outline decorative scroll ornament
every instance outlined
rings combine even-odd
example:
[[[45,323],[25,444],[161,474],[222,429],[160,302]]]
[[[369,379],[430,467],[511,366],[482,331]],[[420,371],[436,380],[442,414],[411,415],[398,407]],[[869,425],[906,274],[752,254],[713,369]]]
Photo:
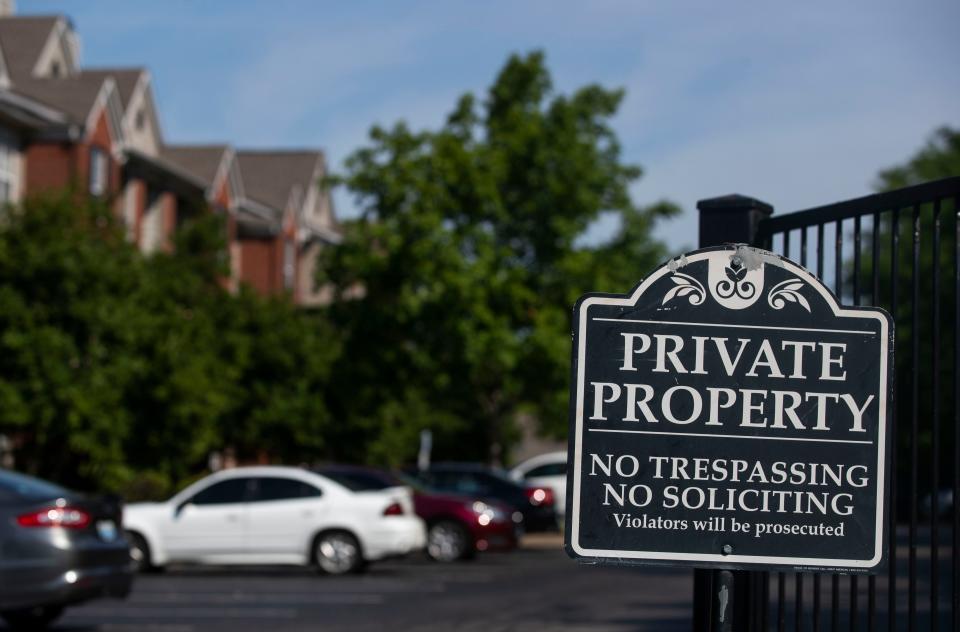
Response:
[[[761,296],[764,285],[764,264],[762,260],[754,262],[747,260],[738,253],[731,256],[711,257],[708,261],[708,287],[713,298],[722,306],[728,309],[739,310],[747,308],[754,304]]]
[[[690,304],[696,306],[701,304],[705,301],[706,292],[701,283],[696,279],[688,275],[678,272],[674,272],[670,278],[676,286],[665,293],[661,304],[664,305],[675,298],[680,297],[687,297]]]
[[[755,296],[757,289],[755,285],[746,279],[747,269],[740,258],[735,256],[731,260],[724,270],[724,272],[727,278],[718,283],[715,290],[718,295],[723,298],[731,298],[735,296],[745,300],[749,300]]]
[[[784,308],[787,302],[797,303],[801,306],[809,313],[811,310],[809,303],[806,298],[801,295],[799,291],[803,286],[803,282],[794,278],[779,283],[772,287],[767,296],[767,302],[773,308],[778,310]]]

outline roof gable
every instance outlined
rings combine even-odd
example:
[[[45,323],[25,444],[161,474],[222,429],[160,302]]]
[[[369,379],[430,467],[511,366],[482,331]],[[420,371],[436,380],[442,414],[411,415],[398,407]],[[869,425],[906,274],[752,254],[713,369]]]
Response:
[[[229,147],[224,144],[216,144],[212,145],[165,145],[160,153],[163,158],[179,166],[186,171],[202,180],[207,187],[212,187],[219,173]]]
[[[287,210],[288,206],[302,205],[311,186],[314,186],[318,167],[322,160],[322,153],[315,150],[291,151],[266,151],[244,150],[236,153],[246,193],[251,198],[282,212]]]
[[[216,202],[223,184],[227,183],[228,200],[220,202],[232,206],[244,195],[244,186],[240,177],[234,150],[229,146],[222,143],[212,145],[166,145],[161,150],[161,157],[200,179],[207,188],[207,198]]]
[[[92,77],[97,77],[104,79],[110,77],[114,79],[124,112],[125,113],[128,106],[134,93],[142,79],[146,77],[147,73],[146,69],[141,67],[131,67],[127,68],[103,68],[83,69],[80,74]]]
[[[35,78],[34,74],[37,64],[50,46],[65,45],[64,55],[68,58],[70,67],[63,70],[72,72],[77,62],[76,55],[77,51],[63,39],[72,29],[68,20],[61,15],[49,16],[9,16],[0,18],[0,41],[11,78],[16,83],[23,79]]]

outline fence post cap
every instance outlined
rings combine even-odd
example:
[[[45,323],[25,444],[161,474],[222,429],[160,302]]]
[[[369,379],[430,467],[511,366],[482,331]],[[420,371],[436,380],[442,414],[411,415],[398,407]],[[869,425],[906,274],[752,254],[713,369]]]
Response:
[[[696,207],[701,213],[706,212],[727,212],[736,211],[755,210],[765,215],[771,215],[773,212],[773,206],[756,198],[751,197],[738,194],[731,194],[722,196],[700,200],[697,203]]]

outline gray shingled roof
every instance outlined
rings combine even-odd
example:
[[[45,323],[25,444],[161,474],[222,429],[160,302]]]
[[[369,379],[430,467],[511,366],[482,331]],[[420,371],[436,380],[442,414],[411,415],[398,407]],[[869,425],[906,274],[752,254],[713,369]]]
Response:
[[[10,75],[14,82],[30,77],[33,69],[51,32],[60,16],[10,16],[0,18],[0,42]]]
[[[163,147],[161,151],[161,157],[179,166],[200,179],[209,187],[213,184],[224,155],[228,148],[226,144],[217,144],[213,145],[168,145]]]
[[[23,94],[64,113],[75,123],[84,124],[96,101],[105,79],[97,76],[81,75],[74,77],[68,77],[52,79],[25,79],[17,81],[14,85],[14,92]]]
[[[131,67],[127,68],[108,68],[84,69],[80,72],[81,76],[99,77],[103,79],[111,77],[115,80],[123,111],[125,112],[137,83],[142,75],[147,71],[143,68],[137,67]]]
[[[236,152],[245,193],[248,197],[281,211],[285,210],[292,188],[298,184],[303,188],[304,195],[311,184],[317,164],[322,158],[322,153],[314,150],[292,151],[267,151],[246,150]]]

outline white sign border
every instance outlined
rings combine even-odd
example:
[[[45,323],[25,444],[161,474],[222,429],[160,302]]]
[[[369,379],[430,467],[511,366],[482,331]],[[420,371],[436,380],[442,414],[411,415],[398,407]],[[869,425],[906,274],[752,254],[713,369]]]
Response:
[[[573,476],[573,493],[570,516],[571,526],[569,547],[582,558],[608,558],[717,563],[734,565],[743,564],[764,564],[799,567],[849,569],[868,569],[877,566],[883,558],[885,524],[884,515],[887,433],[888,365],[890,340],[887,316],[876,309],[844,309],[820,280],[802,267],[783,257],[770,253],[770,257],[778,257],[780,265],[796,275],[820,293],[830,307],[834,315],[841,318],[874,318],[879,322],[881,345],[878,415],[880,426],[878,430],[876,528],[874,556],[868,560],[856,559],[833,559],[758,555],[691,553],[652,551],[590,549],[579,546],[580,491],[581,479],[585,371],[586,335],[589,308],[594,305],[633,307],[646,290],[655,282],[672,271],[664,264],[641,282],[631,294],[624,298],[605,296],[590,296],[578,304],[578,335]],[[720,247],[686,255],[687,262],[691,263],[734,254],[736,249]]]

